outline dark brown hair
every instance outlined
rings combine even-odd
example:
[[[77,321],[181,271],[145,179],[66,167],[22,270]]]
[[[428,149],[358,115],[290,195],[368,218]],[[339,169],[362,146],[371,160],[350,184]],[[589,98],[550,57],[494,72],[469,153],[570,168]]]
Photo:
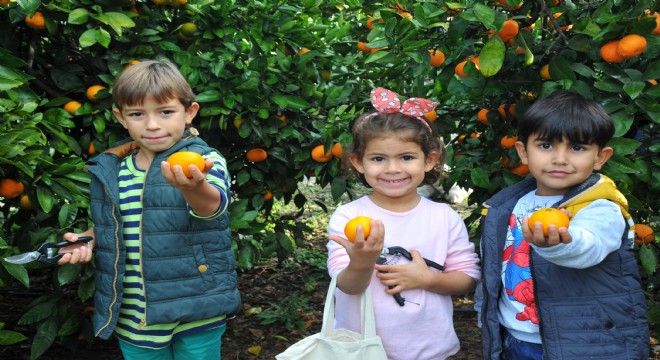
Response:
[[[362,161],[369,140],[388,136],[396,136],[401,140],[415,143],[419,145],[426,158],[433,151],[437,152],[439,156],[437,165],[430,171],[426,172],[423,183],[428,184],[433,184],[441,178],[446,156],[442,140],[435,136],[426,120],[398,113],[385,113],[383,114],[368,114],[361,117],[355,122],[352,132],[353,143],[348,146],[345,152],[345,161],[349,167],[351,174],[359,178],[364,185],[369,186],[362,174],[357,171],[348,160],[351,155]]]

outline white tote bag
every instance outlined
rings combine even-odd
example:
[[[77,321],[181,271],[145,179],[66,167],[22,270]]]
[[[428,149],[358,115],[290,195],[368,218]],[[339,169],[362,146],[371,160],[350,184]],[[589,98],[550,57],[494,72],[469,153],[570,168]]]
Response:
[[[383,360],[387,359],[380,337],[376,335],[375,320],[370,288],[367,288],[361,297],[362,329],[362,334],[345,329],[334,329],[335,302],[334,297],[337,275],[330,282],[325,304],[323,322],[321,332],[305,338],[294,344],[282,353],[276,356],[276,360]]]

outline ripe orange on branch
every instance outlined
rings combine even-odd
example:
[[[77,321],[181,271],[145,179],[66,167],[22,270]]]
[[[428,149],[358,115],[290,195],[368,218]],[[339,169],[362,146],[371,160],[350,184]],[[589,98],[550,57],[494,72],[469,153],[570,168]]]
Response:
[[[538,222],[542,224],[543,233],[547,238],[548,234],[548,229],[549,225],[555,225],[558,229],[564,227],[568,228],[570,220],[569,217],[565,213],[558,209],[554,208],[545,208],[538,210],[531,215],[528,220],[529,227],[531,231],[534,231],[534,225]]]
[[[4,178],[0,180],[0,197],[3,197],[7,199],[11,199],[15,198],[19,196],[23,193],[24,189],[23,183],[14,179],[8,178]]]
[[[355,242],[357,233],[357,227],[362,226],[364,236],[365,240],[369,236],[370,232],[370,223],[372,219],[366,216],[359,216],[352,219],[346,224],[344,229],[344,233],[347,239],[352,242]]]
[[[647,45],[647,40],[642,36],[635,34],[631,34],[622,38],[619,42],[617,48],[619,55],[626,59],[638,56],[646,49]]]
[[[634,224],[634,231],[635,233],[634,238],[636,245],[648,244],[654,240],[654,230],[650,226],[643,224]]]
[[[325,150],[324,145],[319,145],[315,147],[314,147],[311,152],[311,156],[313,160],[320,163],[324,163],[330,161],[333,157],[332,153],[328,153],[326,154]]]
[[[505,149],[509,149],[513,147],[518,139],[518,137],[514,135],[515,136],[506,136],[502,137],[500,142],[502,147]]]
[[[431,57],[430,61],[430,65],[434,67],[438,67],[443,64],[445,60],[445,56],[443,52],[439,50],[437,50],[429,49],[428,51]]]
[[[25,19],[26,25],[36,30],[41,30],[45,29],[45,19],[42,13],[38,11],[31,16],[26,16]]]
[[[246,156],[247,160],[248,160],[255,163],[261,162],[266,160],[268,154],[267,153],[264,149],[258,148],[254,148],[247,151]]]
[[[618,50],[619,40],[613,40],[603,45],[600,49],[600,54],[603,60],[609,63],[620,63],[624,61],[624,57],[619,54]]]
[[[80,108],[82,104],[80,102],[73,100],[68,102],[64,105],[64,108],[69,114],[74,115],[79,108]]]
[[[92,85],[86,90],[86,94],[87,98],[91,101],[97,101],[97,95],[99,91],[106,89],[106,87],[101,85]]]
[[[168,157],[167,161],[169,164],[171,169],[173,170],[175,165],[179,165],[183,170],[184,175],[191,179],[192,175],[189,169],[189,165],[195,165],[201,171],[203,171],[205,167],[205,160],[200,154],[193,152],[185,151],[174,153]]]

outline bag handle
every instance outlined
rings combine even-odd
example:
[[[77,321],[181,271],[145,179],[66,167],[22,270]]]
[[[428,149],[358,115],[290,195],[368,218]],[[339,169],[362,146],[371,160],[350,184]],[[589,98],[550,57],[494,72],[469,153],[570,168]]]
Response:
[[[369,285],[361,296],[361,309],[362,331],[363,339],[367,339],[376,337],[375,317],[370,286]],[[335,306],[335,293],[337,278],[339,274],[338,274],[331,279],[331,280],[325,302],[323,322],[321,332],[325,336],[329,336],[334,330]]]

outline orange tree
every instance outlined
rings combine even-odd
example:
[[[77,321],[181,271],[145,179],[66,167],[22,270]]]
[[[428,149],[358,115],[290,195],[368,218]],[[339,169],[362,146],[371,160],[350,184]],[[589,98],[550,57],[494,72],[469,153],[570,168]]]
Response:
[[[83,168],[86,159],[127,135],[112,117],[109,89],[120,70],[140,60],[163,57],[173,60],[196,91],[201,110],[194,123],[204,138],[226,156],[232,176],[231,224],[240,268],[248,268],[261,259],[273,256],[284,259],[304,243],[306,227],[295,222],[309,200],[297,190],[298,182],[312,176],[320,187],[329,187],[335,199],[352,192],[352,181],[347,179],[338,159],[328,154],[336,143],[350,143],[350,125],[357,115],[370,110],[367,95],[373,86],[389,87],[404,96],[422,96],[440,101],[433,127],[446,140],[450,171],[442,186],[447,188],[454,183],[474,189],[468,201],[476,208],[466,220],[473,229],[478,223],[479,205],[499,189],[520,180],[527,171],[503,137],[516,136],[516,117],[535,99],[559,88],[575,89],[599,101],[616,121],[615,155],[602,171],[615,180],[629,200],[636,221],[657,227],[659,174],[657,128],[660,117],[660,90],[654,81],[660,77],[659,7],[652,0],[603,2],[597,6],[557,0],[482,0],[447,2],[331,0],[253,1],[178,0],[24,0],[1,2],[0,20],[0,177],[22,182],[24,195],[1,200],[0,257],[34,249],[40,242],[56,240],[63,232],[88,228],[88,178]],[[13,265],[3,261],[0,267],[0,286],[28,286],[35,276],[52,274],[52,281],[19,321],[39,329],[32,341],[32,358],[40,356],[53,342],[77,337],[90,318],[71,303],[89,302],[94,289],[92,265],[52,267],[37,264]],[[646,287],[652,288],[657,264],[657,241],[637,247]],[[274,201],[296,204],[300,212],[277,217],[271,210]],[[0,344],[21,341],[24,336],[0,327]],[[322,144],[326,154],[311,155]]]

